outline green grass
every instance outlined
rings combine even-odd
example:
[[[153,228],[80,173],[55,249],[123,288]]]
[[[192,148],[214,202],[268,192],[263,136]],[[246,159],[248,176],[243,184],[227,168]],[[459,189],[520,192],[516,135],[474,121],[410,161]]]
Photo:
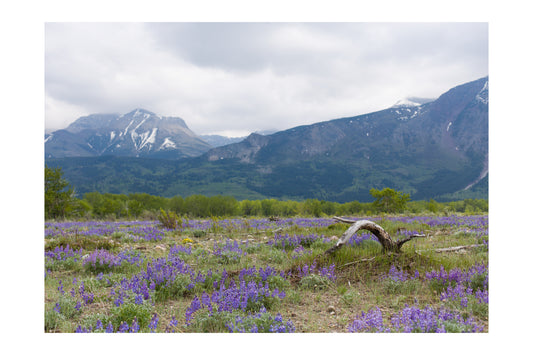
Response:
[[[243,230],[218,228],[204,233],[188,230],[168,232],[163,240],[155,242],[135,241],[123,239],[120,233],[109,238],[70,236],[51,238],[46,244],[47,251],[60,244],[83,248],[85,255],[91,250],[107,246],[113,252],[132,249],[140,253],[146,259],[142,265],[114,268],[99,276],[82,266],[82,260],[46,261],[45,267],[48,271],[45,280],[45,332],[73,332],[79,324],[84,327],[93,326],[98,319],[106,324],[111,322],[116,330],[123,321],[130,324],[135,318],[143,332],[149,332],[148,325],[154,313],[159,315],[159,331],[163,331],[173,316],[178,320],[177,332],[223,332],[228,330],[223,324],[237,321],[234,314],[220,313],[210,316],[206,310],[200,310],[190,326],[185,325],[185,312],[195,296],[200,297],[205,292],[211,295],[213,281],[219,281],[223,270],[236,280],[240,270],[253,267],[260,268],[271,267],[292,275],[286,279],[278,276],[268,278],[270,289],[276,288],[286,293],[284,299],[269,304],[268,314],[257,320],[245,320],[242,326],[251,327],[253,322],[269,324],[269,316],[282,315],[284,320],[291,320],[297,332],[344,332],[354,317],[377,306],[385,312],[384,317],[389,316],[408,304],[432,305],[436,307],[445,306],[472,316],[481,324],[488,325],[488,305],[478,304],[470,298],[466,309],[457,302],[440,300],[442,289],[425,280],[422,275],[432,270],[459,268],[466,269],[476,264],[489,262],[487,248],[473,248],[460,253],[436,253],[433,249],[461,245],[476,244],[489,236],[480,236],[453,226],[431,228],[419,223],[408,224],[383,219],[378,221],[396,240],[399,236],[394,232],[402,228],[424,232],[428,237],[406,243],[399,254],[383,253],[380,243],[369,240],[355,246],[347,245],[330,255],[324,255],[324,251],[334,245],[335,241],[318,241],[304,245],[304,250],[309,252],[293,258],[293,250],[284,250],[266,243],[273,238],[273,230]],[[111,303],[110,291],[120,282],[145,269],[150,260],[166,256],[171,246],[182,245],[185,238],[193,239],[191,255],[180,252],[179,257],[198,272],[206,273],[212,269],[212,274],[203,286],[196,285],[193,289],[188,289],[189,279],[181,274],[172,284],[156,287],[151,293],[154,303],[150,305],[136,305],[132,298],[119,308]],[[348,225],[340,223],[327,227],[308,227],[289,226],[282,232],[291,235],[302,235],[318,234],[326,237],[339,236],[347,229]],[[223,244],[229,237],[239,241],[254,239],[244,249],[246,254],[236,258],[221,258],[213,254],[214,243]],[[75,277],[79,283],[84,282],[86,291],[94,293],[94,302],[76,309],[76,303],[69,295]],[[336,281],[315,274],[303,277],[296,276],[297,268],[314,263],[320,268],[335,264]],[[400,282],[384,279],[392,265],[412,276],[417,271],[421,276],[417,279]],[[478,289],[483,280],[473,280],[471,286]],[[454,324],[448,324],[449,331],[462,331]],[[57,302],[61,306],[61,312],[53,311]],[[59,280],[66,295],[59,293]]]

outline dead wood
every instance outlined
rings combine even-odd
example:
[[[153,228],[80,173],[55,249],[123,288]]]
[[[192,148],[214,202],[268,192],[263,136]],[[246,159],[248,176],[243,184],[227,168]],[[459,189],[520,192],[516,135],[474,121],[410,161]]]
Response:
[[[373,258],[362,259],[347,263],[341,266],[343,267],[351,265],[362,262],[371,261],[375,259],[375,257],[371,257]]]
[[[354,235],[360,230],[364,229],[370,231],[378,240],[382,246],[384,252],[399,252],[403,244],[415,238],[421,237],[425,237],[425,235],[415,234],[399,240],[393,241],[387,232],[379,225],[369,220],[364,220],[354,221],[338,217],[334,217],[334,219],[344,223],[348,223],[352,224],[343,234],[338,241],[335,246],[327,250],[324,254],[329,254],[335,251],[344,245]]]
[[[469,249],[478,247],[482,247],[485,245],[483,244],[476,244],[472,245],[458,246],[445,248],[435,249],[433,250],[437,253],[445,252],[456,251],[465,249]]]

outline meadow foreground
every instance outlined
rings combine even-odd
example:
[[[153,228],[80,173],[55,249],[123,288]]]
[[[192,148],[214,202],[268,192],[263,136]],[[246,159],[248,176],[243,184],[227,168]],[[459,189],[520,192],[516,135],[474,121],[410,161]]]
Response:
[[[45,224],[45,332],[446,332],[488,332],[488,216],[453,215],[449,216],[396,216],[367,218],[380,225],[395,239],[418,233],[427,235],[404,245],[401,253],[384,253],[373,235],[366,231],[359,231],[345,247],[327,256],[323,253],[333,246],[348,226],[331,218],[231,219],[182,220],[176,229],[165,229],[158,221],[88,222],[49,222]],[[442,249],[465,245],[457,250]]]

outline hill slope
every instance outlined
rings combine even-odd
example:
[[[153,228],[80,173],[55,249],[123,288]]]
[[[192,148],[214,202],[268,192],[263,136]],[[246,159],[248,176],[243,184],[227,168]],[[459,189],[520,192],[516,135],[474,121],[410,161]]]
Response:
[[[98,190],[104,192],[146,192],[167,196],[200,193],[209,195],[229,193],[242,198],[272,197],[297,199],[314,198],[343,202],[356,199],[362,201],[371,200],[369,189],[389,187],[409,193],[413,199],[439,198],[475,188],[485,181],[488,171],[488,77],[453,88],[434,101],[415,105],[396,105],[388,109],[364,115],[344,118],[294,128],[266,136],[252,134],[241,142],[212,149],[200,157],[161,163],[157,168],[145,160],[127,160],[130,170],[140,169],[147,173],[142,179],[146,183],[139,185],[141,175],[135,175],[127,169],[115,167],[124,163],[119,160],[93,160],[85,168],[105,166],[107,180],[92,171],[92,178],[107,184],[99,185]],[[67,178],[82,192],[94,190],[96,186],[90,184],[78,162],[63,159],[48,162],[63,167]]]

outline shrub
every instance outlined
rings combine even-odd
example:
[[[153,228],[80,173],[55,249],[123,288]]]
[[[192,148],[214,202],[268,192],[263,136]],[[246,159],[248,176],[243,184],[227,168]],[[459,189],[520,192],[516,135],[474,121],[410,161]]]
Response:
[[[189,325],[189,330],[195,332],[214,333],[218,333],[227,331],[226,324],[231,323],[236,315],[231,312],[216,312],[212,313],[205,310],[198,313],[195,317],[194,322]]]
[[[191,284],[191,280],[189,275],[181,274],[182,275],[177,275],[173,281],[160,284],[156,286],[155,297],[155,301],[164,301],[170,299],[175,299],[180,297],[186,294],[189,290],[189,285]]]
[[[146,303],[138,304],[128,302],[118,307],[113,307],[111,311],[111,321],[115,329],[118,329],[122,323],[132,324],[134,318],[141,328],[145,328],[150,324],[153,308],[152,306]]]
[[[159,222],[166,228],[169,229],[173,229],[182,228],[183,222],[181,218],[177,216],[174,212],[170,211],[166,211],[161,208],[158,217]]]
[[[327,277],[315,274],[311,274],[306,276],[305,276],[301,279],[300,284],[303,288],[310,289],[326,289],[331,283],[331,282]]]
[[[198,238],[205,237],[207,234],[207,232],[203,230],[195,230],[192,232],[192,236],[196,238]]]
[[[354,303],[358,303],[359,299],[360,299],[359,294],[354,291],[348,291],[342,295],[341,298],[341,299],[345,305],[350,306],[356,304]]]

